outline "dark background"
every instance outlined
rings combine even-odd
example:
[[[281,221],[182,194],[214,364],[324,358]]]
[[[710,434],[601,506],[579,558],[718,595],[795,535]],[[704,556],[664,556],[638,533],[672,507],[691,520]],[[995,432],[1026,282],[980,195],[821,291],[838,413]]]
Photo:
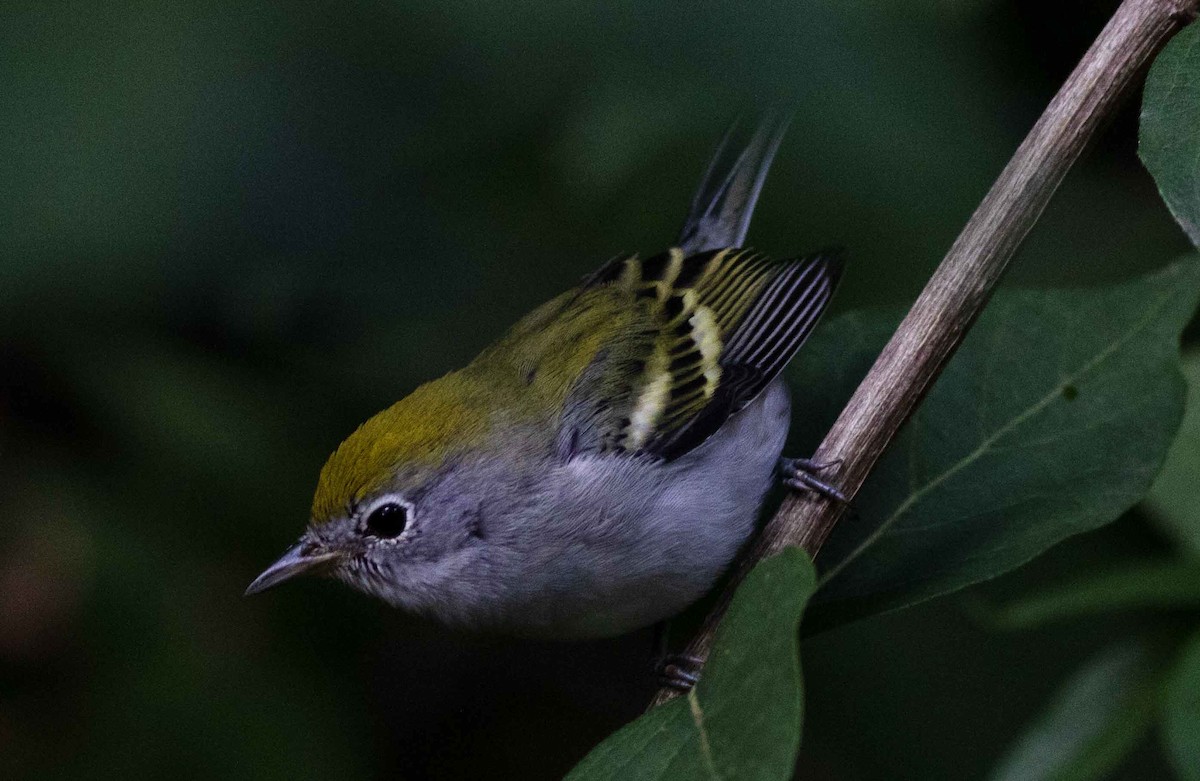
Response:
[[[7,778],[552,778],[564,772],[599,739],[638,713],[650,692],[648,635],[582,645],[537,645],[451,636],[329,582],[301,582],[251,600],[240,596],[247,583],[300,532],[323,458],[362,420],[430,378],[463,364],[522,313],[569,286],[617,251],[656,251],[671,242],[714,143],[734,116],[776,105],[796,111],[750,235],[754,246],[779,256],[841,243],[853,256],[834,310],[911,300],[1023,135],[1115,4],[1083,2],[719,3],[209,2],[7,2],[0,14],[0,776]],[[808,706],[803,764],[808,779],[981,778],[1073,667],[1123,626],[1103,618],[1025,634],[990,631],[952,597],[814,637],[805,648]],[[1007,285],[1059,285],[1113,281],[1165,263],[1188,247],[1135,158],[1136,98],[1069,178],[1015,262]],[[990,586],[989,595],[1083,571],[1120,553],[1164,545],[1152,525],[1135,513]],[[1162,761],[1151,743],[1120,771],[1123,778],[1162,778]]]

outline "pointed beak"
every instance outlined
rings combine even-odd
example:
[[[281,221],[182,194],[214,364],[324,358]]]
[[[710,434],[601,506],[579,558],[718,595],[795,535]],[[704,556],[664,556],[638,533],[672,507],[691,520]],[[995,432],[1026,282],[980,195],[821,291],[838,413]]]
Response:
[[[320,571],[323,567],[339,557],[339,553],[323,551],[302,540],[288,550],[253,581],[245,591],[245,597],[262,592],[296,576],[309,572]]]

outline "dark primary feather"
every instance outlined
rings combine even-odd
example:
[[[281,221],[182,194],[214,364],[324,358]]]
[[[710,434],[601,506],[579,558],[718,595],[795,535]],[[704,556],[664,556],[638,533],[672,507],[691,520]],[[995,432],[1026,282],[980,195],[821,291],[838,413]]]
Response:
[[[682,229],[678,244],[688,255],[707,250],[743,246],[755,205],[772,162],[787,126],[786,120],[770,119],[761,123],[746,146],[739,151],[732,143],[737,126],[731,127],[724,136],[694,196]]]

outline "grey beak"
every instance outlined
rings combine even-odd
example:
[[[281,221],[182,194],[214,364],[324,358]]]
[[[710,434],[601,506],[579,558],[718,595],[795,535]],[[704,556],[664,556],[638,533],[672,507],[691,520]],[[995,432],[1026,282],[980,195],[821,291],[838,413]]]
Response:
[[[315,570],[339,556],[337,552],[325,552],[315,548],[310,544],[302,541],[289,549],[253,581],[245,591],[246,596],[262,592],[298,575]]]

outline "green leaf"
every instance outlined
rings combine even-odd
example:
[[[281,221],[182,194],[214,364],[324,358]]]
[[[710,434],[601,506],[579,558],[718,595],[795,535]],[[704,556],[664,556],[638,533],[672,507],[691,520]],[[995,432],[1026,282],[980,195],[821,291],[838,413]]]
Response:
[[[1200,781],[1200,634],[1188,643],[1168,683],[1164,713],[1163,738],[1168,755],[1171,759],[1180,778],[1186,781]]]
[[[1082,781],[1104,777],[1124,759],[1145,734],[1153,718],[1159,678],[1158,657],[1142,644],[1130,642],[1108,648],[1083,666],[1060,690],[1043,714],[1008,752],[991,776],[992,781]]]
[[[1200,474],[1200,351],[1184,355],[1183,369],[1188,385],[1186,409],[1179,433],[1168,454],[1166,462],[1149,495],[1149,505],[1153,515],[1164,529],[1191,553],[1200,557],[1200,491],[1196,491],[1196,476]]]
[[[1032,595],[1005,603],[997,607],[982,607],[984,618],[998,627],[1008,629],[1025,629],[1068,618],[1120,610],[1127,611],[1157,610],[1200,607],[1200,563],[1172,561],[1134,566],[1085,576],[1077,581],[1042,590]]]
[[[802,712],[802,687],[798,656],[797,630],[804,607],[815,586],[815,571],[801,551],[790,549],[757,565],[738,590],[716,636],[713,650],[700,681],[691,693],[652,710],[599,744],[568,776],[572,781],[690,779],[791,779],[800,739]]]
[[[1166,203],[1194,244],[1200,246],[1200,24],[1193,23],[1176,35],[1157,58],[1149,72],[1144,92],[1138,155],[1153,176]]]
[[[925,400],[869,478],[848,517],[839,524],[820,556],[824,576],[806,627],[817,628],[918,602],[995,576],[1020,565],[1066,537],[1111,522],[1145,495],[1162,463],[1182,415],[1184,388],[1178,357],[1179,333],[1195,308],[1200,279],[1200,265],[1190,258],[1143,278],[1110,287],[1080,290],[1000,291]],[[829,324],[802,353],[794,379],[800,416],[793,423],[807,442],[816,443],[895,327],[899,314],[873,312],[849,314]]]

